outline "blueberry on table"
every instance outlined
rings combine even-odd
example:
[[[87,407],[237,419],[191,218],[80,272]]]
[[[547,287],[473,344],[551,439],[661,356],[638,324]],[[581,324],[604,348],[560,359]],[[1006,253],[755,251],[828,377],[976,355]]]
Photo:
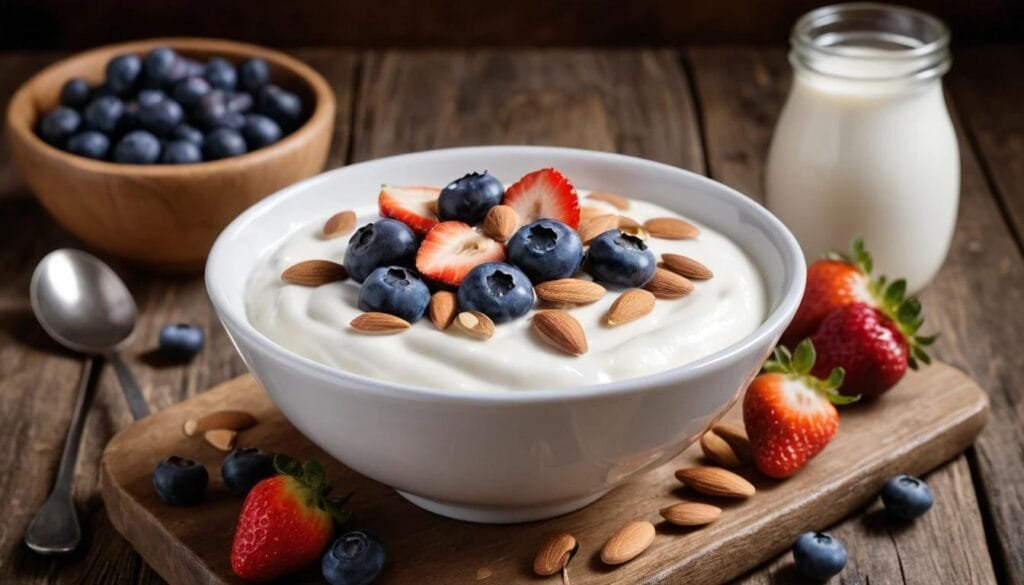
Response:
[[[207,470],[199,463],[193,460],[176,456],[172,456],[160,462],[156,467],[153,474],[153,483],[157,494],[161,500],[170,505],[193,505],[202,500],[209,478]]]
[[[204,139],[203,133],[196,128],[187,124],[180,124],[173,129],[169,135],[169,138],[173,140],[181,140],[193,143],[198,147],[201,147]]]
[[[360,227],[349,240],[344,259],[344,265],[352,279],[361,283],[376,269],[382,266],[409,266],[413,264],[418,247],[418,243],[415,234],[407,225],[394,219],[384,218]]]
[[[125,112],[125,105],[123,101],[114,95],[102,95],[92,100],[85,108],[83,116],[86,128],[100,131],[109,134],[116,130]]]
[[[87,130],[72,136],[67,142],[66,147],[67,151],[80,156],[101,160],[106,158],[110,148],[110,142],[108,137],[103,133],[93,130]]]
[[[205,137],[203,145],[203,153],[206,160],[216,160],[240,155],[245,153],[247,149],[245,141],[241,134],[236,130],[228,128],[219,128],[214,130]]]
[[[578,271],[584,256],[583,244],[577,232],[562,222],[554,219],[540,219],[519,229],[507,242],[507,254],[509,262],[519,267],[536,284],[549,280],[571,277]]]
[[[106,66],[106,82],[112,91],[118,94],[126,94],[135,88],[139,80],[142,69],[142,61],[137,55],[131,54],[124,54],[113,58]]]
[[[137,122],[142,128],[149,131],[158,136],[165,136],[181,123],[184,117],[183,109],[177,102],[169,99],[165,99],[148,105],[141,105],[136,115]]]
[[[400,266],[390,266],[376,268],[363,282],[359,292],[358,305],[360,310],[368,312],[382,312],[397,316],[411,323],[416,322],[424,315],[430,300],[430,290],[420,277],[411,269]]]
[[[150,51],[144,58],[142,83],[147,87],[160,88],[168,87],[185,76],[186,72],[185,64],[173,50],[167,47],[159,47]]]
[[[204,344],[204,334],[201,328],[188,324],[181,323],[164,326],[159,333],[159,352],[168,358],[177,361],[188,360],[201,350]]]
[[[237,83],[237,76],[236,71],[233,65],[225,59],[221,58],[212,58],[206,65],[204,72],[204,76],[214,88],[229,91],[233,91]]]
[[[595,279],[603,283],[620,287],[641,287],[653,277],[656,267],[656,258],[643,240],[615,229],[602,233],[591,241],[588,256],[588,270]]]
[[[298,126],[301,120],[302,108],[301,101],[296,94],[284,90],[274,85],[267,85],[260,90],[257,101],[257,110],[261,113],[270,117],[285,129],[291,130]]]
[[[793,547],[793,554],[797,570],[806,577],[821,581],[825,581],[838,574],[845,566],[847,562],[847,553],[842,543],[827,534],[818,532],[806,532],[799,537]]]
[[[161,145],[158,139],[150,132],[143,130],[136,130],[126,134],[114,147],[113,156],[114,162],[132,164],[153,164],[160,158],[161,150]]]
[[[330,585],[368,585],[377,579],[384,567],[387,557],[385,545],[376,536],[364,531],[353,531],[341,535],[323,555],[321,565],[323,576]]]
[[[905,520],[911,520],[921,516],[933,506],[934,500],[933,493],[927,484],[918,478],[908,475],[898,475],[888,480],[882,490],[881,495],[882,501],[888,513],[897,518]]]
[[[230,494],[239,497],[244,497],[258,483],[262,480],[277,474],[273,461],[274,454],[263,452],[255,448],[237,448],[226,456],[221,465],[221,473],[224,484]]]
[[[500,204],[505,192],[504,187],[501,182],[485,171],[484,173],[470,173],[448,184],[441,192],[438,199],[438,208],[439,216],[445,220],[458,220],[473,226],[483,220],[489,210],[496,205]]]
[[[185,78],[174,85],[171,94],[172,98],[179,102],[183,107],[191,107],[197,104],[206,95],[211,92],[213,88],[207,80],[202,77],[193,76]]]
[[[533,305],[535,296],[532,285],[526,274],[513,265],[502,262],[493,262],[477,265],[465,276],[458,288],[457,296],[460,311],[478,311],[484,313],[496,323],[506,322],[526,314]]]
[[[88,103],[90,96],[90,89],[89,85],[84,79],[78,78],[72,78],[63,84],[60,96],[60,104],[73,108],[82,108]]]
[[[190,164],[202,162],[202,154],[199,146],[191,142],[183,140],[176,140],[167,143],[164,148],[160,160],[161,163],[168,164]]]
[[[38,135],[46,142],[54,146],[63,147],[69,138],[78,131],[82,123],[82,118],[76,110],[65,106],[59,106],[42,117],[38,127]]]
[[[282,135],[282,131],[280,127],[274,120],[260,114],[252,114],[246,117],[245,122],[242,129],[242,133],[250,150],[254,150],[274,143],[281,139]]]
[[[260,88],[261,88],[269,82],[269,67],[265,60],[258,58],[251,58],[242,62],[238,68],[238,81],[243,90],[256,94]]]

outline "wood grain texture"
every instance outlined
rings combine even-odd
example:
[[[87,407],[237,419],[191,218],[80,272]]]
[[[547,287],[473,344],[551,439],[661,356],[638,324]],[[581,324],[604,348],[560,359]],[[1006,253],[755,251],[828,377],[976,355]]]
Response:
[[[242,583],[229,569],[230,540],[241,502],[227,494],[218,472],[223,455],[198,438],[183,436],[183,421],[222,409],[242,409],[254,414],[260,423],[240,433],[241,444],[328,462],[328,478],[341,489],[356,492],[351,504],[359,526],[375,532],[388,544],[391,562],[386,576],[389,583],[475,583],[477,569],[487,568],[496,583],[532,583],[530,564],[545,535],[567,530],[581,543],[581,551],[570,570],[573,583],[588,584],[667,582],[712,585],[788,548],[797,534],[818,525],[832,523],[874,498],[885,479],[898,472],[921,473],[959,454],[978,434],[987,416],[987,395],[961,372],[937,363],[920,374],[911,375],[883,399],[845,410],[840,433],[822,456],[797,475],[785,481],[771,481],[748,469],[742,473],[758,486],[758,494],[740,502],[700,496],[681,487],[671,474],[675,468],[702,463],[699,447],[693,447],[680,458],[616,490],[586,509],[548,521],[500,526],[454,522],[422,511],[396,496],[391,489],[360,476],[331,459],[295,431],[251,377],[245,375],[133,425],[112,438],[102,459],[102,493],[110,518],[148,562],[173,585]],[[212,472],[207,501],[195,508],[166,506],[152,489],[151,470],[169,452],[199,460]],[[601,544],[622,526],[636,518],[659,522],[659,533],[652,546],[638,558],[614,570],[596,560]],[[700,530],[682,529],[660,522],[657,510],[682,498],[722,505],[726,510],[718,521]],[[941,491],[936,509],[926,518],[941,519],[957,512],[958,500]],[[897,526],[877,514],[867,516],[868,529],[877,532],[911,528],[909,524]],[[908,562],[925,555],[911,549]],[[989,583],[955,578],[954,583]],[[726,416],[739,421],[738,408]],[[919,575],[929,567],[913,567]],[[954,575],[971,576],[967,570]]]

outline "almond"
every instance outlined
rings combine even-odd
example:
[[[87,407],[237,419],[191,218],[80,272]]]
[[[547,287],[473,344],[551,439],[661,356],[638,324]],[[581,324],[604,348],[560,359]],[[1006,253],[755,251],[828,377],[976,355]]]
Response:
[[[695,502],[683,502],[661,509],[659,514],[667,521],[672,524],[679,526],[701,526],[709,524],[713,522],[719,518],[722,512],[721,508],[712,505]]]
[[[696,492],[711,496],[734,498],[746,498],[752,496],[756,491],[755,487],[744,478],[723,468],[698,466],[689,468],[680,469],[675,472],[675,477],[680,481]]]
[[[400,332],[410,327],[410,323],[396,316],[390,314],[379,312],[368,312],[360,315],[355,318],[350,322],[350,326],[358,332],[369,334],[388,334]]]
[[[207,431],[203,434],[204,439],[212,446],[222,451],[233,451],[237,440],[237,432],[233,430],[223,429],[215,429]]]
[[[538,312],[533,316],[532,323],[534,330],[553,345],[567,353],[578,356],[586,353],[588,346],[585,333],[579,322],[570,314],[561,310],[544,310]]]
[[[566,278],[547,281],[536,285],[534,289],[537,295],[541,300],[558,303],[581,304],[593,303],[603,298],[607,291],[603,286],[591,281],[573,278]]]
[[[337,237],[349,233],[354,229],[357,218],[354,212],[349,210],[336,213],[326,221],[322,231],[322,236],[326,239]]]
[[[343,265],[327,260],[306,260],[293,265],[286,269],[281,276],[282,280],[287,283],[308,286],[318,286],[332,282],[345,280],[348,276],[346,269]]]
[[[690,239],[699,235],[699,229],[684,220],[676,218],[660,217],[662,218],[653,218],[644,222],[644,227],[653,237],[676,240],[681,239]]]
[[[661,257],[666,268],[684,277],[697,280],[705,280],[713,277],[713,273],[708,267],[696,260],[680,254],[664,253]]]
[[[753,462],[753,456],[750,441],[743,426],[728,422],[719,422],[712,427],[712,431],[730,445],[741,464],[745,465]]]
[[[438,291],[431,296],[429,307],[429,317],[434,325],[440,330],[445,330],[451,325],[457,312],[457,299],[455,293],[448,291]]]
[[[663,268],[656,268],[654,275],[651,279],[645,286],[646,289],[658,297],[665,298],[676,298],[684,296],[692,292],[694,288],[693,283],[684,277]]]
[[[459,312],[452,323],[452,328],[466,335],[477,339],[486,340],[492,337],[496,328],[490,317],[483,313],[475,311]]]
[[[633,521],[620,529],[607,541],[601,551],[600,557],[603,562],[610,565],[618,565],[632,560],[648,548],[655,538],[655,527],[648,521]]]
[[[534,560],[533,569],[538,576],[547,576],[555,574],[563,570],[579,549],[579,542],[569,533],[560,533],[549,538],[539,550]]]
[[[620,220],[620,231],[626,234],[633,236],[642,240],[646,240],[649,239],[650,235],[644,227],[640,225],[622,225]]]
[[[185,436],[193,436],[211,430],[219,429],[234,430],[244,430],[253,426],[257,423],[256,418],[247,412],[235,410],[222,410],[207,414],[197,419],[186,420],[184,427]]]
[[[739,458],[728,442],[712,431],[708,431],[702,437],[700,441],[700,445],[703,452],[706,457],[713,462],[724,467],[740,467],[742,464]]]
[[[580,238],[584,244],[589,244],[594,238],[603,233],[610,230],[617,229],[619,225],[619,219],[617,215],[606,214],[590,217],[582,220],[578,231]]]
[[[515,232],[519,226],[519,220],[518,215],[514,208],[506,205],[496,205],[489,210],[483,221],[482,229],[484,234],[500,242],[506,242]]]
[[[624,197],[616,194],[605,192],[591,192],[588,196],[588,198],[608,203],[620,210],[628,210],[630,206],[630,200]]]
[[[619,215],[619,229],[629,228],[634,230],[638,228],[642,228],[642,224],[635,220],[629,217]]]
[[[656,301],[655,297],[651,292],[635,288],[624,291],[612,304],[605,317],[605,323],[609,326],[615,326],[634,321],[652,312]]]

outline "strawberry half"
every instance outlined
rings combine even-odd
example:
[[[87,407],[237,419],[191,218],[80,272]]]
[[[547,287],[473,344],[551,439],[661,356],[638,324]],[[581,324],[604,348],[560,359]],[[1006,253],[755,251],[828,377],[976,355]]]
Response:
[[[436,203],[441,190],[431,187],[406,187],[383,185],[378,198],[379,211],[382,216],[395,219],[404,223],[420,236],[424,235],[440,222],[436,214]]]
[[[466,224],[458,221],[448,221],[437,224],[424,238],[417,253],[415,264],[420,274],[437,282],[457,287],[469,271],[476,266],[488,262],[504,261],[505,257],[504,245],[483,235]]]
[[[579,228],[580,220],[579,197],[572,183],[560,172],[552,168],[547,168],[529,173],[508,188],[505,193],[503,203],[515,209],[522,226],[543,218],[549,218],[559,220],[575,230]]]
[[[301,465],[295,460],[282,455],[276,455],[274,462],[280,474],[263,480],[254,486],[244,501],[235,532],[230,555],[231,566],[236,575],[247,581],[269,581],[293,572],[319,560],[334,535],[334,521],[346,522],[350,515],[340,508],[348,498],[333,499],[326,496],[330,489],[324,485],[325,470],[318,462],[310,460]]]
[[[841,385],[844,373],[841,368],[833,369],[826,381],[810,375],[815,362],[815,349],[810,340],[803,340],[792,355],[785,347],[776,348],[775,359],[764,364],[764,373],[755,378],[747,389],[743,404],[744,423],[750,440],[755,463],[761,472],[772,478],[786,478],[797,472],[812,458],[823,450],[838,430],[839,418],[835,405],[849,404],[859,398],[840,395],[836,389]]]

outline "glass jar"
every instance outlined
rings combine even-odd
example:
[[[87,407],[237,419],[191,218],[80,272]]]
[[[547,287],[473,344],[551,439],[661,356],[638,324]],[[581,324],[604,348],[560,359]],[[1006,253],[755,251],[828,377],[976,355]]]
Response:
[[[875,273],[906,278],[911,292],[926,286],[942,265],[954,231],[959,198],[960,162],[956,135],[944,99],[941,77],[950,68],[949,31],[941,21],[918,10],[881,4],[857,3],[822,7],[801,17],[793,28],[789,58],[794,70],[793,84],[772,139],[766,170],[766,204],[795,234],[809,263],[830,251],[846,251],[853,236],[862,235],[875,260]]]

